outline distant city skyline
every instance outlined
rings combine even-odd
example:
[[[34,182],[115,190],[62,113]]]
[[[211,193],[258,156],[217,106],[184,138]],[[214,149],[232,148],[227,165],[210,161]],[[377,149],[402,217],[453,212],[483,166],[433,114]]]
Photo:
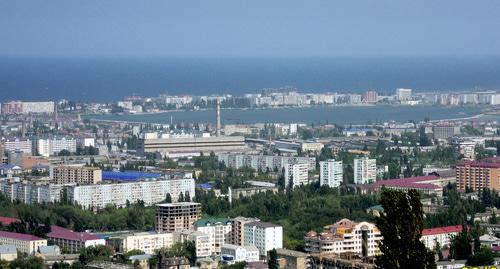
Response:
[[[75,1],[71,0],[37,1],[0,1],[0,57],[38,56],[51,57],[149,57],[169,56],[190,57],[326,57],[417,56],[459,56],[500,55],[500,17],[500,1],[443,0],[399,1],[390,0],[328,1],[263,1],[224,0],[210,1],[150,1],[143,3],[128,0],[96,1]]]

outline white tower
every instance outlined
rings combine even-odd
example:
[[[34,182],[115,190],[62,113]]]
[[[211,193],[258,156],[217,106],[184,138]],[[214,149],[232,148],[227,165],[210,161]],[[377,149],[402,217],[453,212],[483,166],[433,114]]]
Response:
[[[221,123],[220,114],[220,102],[219,98],[217,98],[216,107],[216,136],[220,136]]]

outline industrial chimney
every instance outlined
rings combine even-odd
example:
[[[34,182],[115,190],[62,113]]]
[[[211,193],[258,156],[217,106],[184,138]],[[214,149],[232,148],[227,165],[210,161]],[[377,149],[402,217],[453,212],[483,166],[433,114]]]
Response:
[[[220,100],[221,99],[217,98],[216,107],[216,136],[220,136],[221,123],[220,114]]]

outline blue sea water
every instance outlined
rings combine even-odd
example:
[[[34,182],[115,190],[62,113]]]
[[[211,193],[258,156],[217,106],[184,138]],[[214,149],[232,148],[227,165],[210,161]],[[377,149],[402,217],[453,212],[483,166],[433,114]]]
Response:
[[[331,124],[335,123],[340,124],[356,124],[379,123],[394,121],[400,122],[415,121],[421,121],[427,119],[436,120],[466,118],[477,115],[481,113],[482,107],[476,106],[462,107],[420,106],[317,106],[315,107],[289,108],[272,109],[222,109],[221,114],[221,119],[223,124],[239,124],[270,123],[274,122],[283,123]],[[136,122],[168,124],[172,120],[173,123],[215,123],[215,110],[205,110],[203,111],[177,111],[152,114],[108,115],[88,115],[87,118],[103,120]],[[497,116],[490,120],[498,120]]]
[[[60,59],[38,58],[0,58],[0,100],[37,100],[58,99],[108,101],[117,100],[124,96],[135,94],[146,96],[155,96],[162,93],[179,94],[209,95],[216,93],[229,93],[237,95],[250,92],[258,92],[261,88],[288,86],[296,87],[305,92],[324,92],[328,91],[347,92],[361,92],[367,89],[375,89],[381,92],[393,92],[395,88],[402,87],[412,88],[418,91],[453,91],[477,89],[500,89],[500,57],[454,58],[428,58],[294,58],[290,59],[250,58],[152,58]]]

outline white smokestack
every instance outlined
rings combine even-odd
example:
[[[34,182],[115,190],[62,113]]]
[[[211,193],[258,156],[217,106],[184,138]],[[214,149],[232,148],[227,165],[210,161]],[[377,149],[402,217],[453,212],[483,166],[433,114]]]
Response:
[[[217,98],[216,107],[216,136],[220,136],[221,123],[220,114],[220,102],[219,98]]]

